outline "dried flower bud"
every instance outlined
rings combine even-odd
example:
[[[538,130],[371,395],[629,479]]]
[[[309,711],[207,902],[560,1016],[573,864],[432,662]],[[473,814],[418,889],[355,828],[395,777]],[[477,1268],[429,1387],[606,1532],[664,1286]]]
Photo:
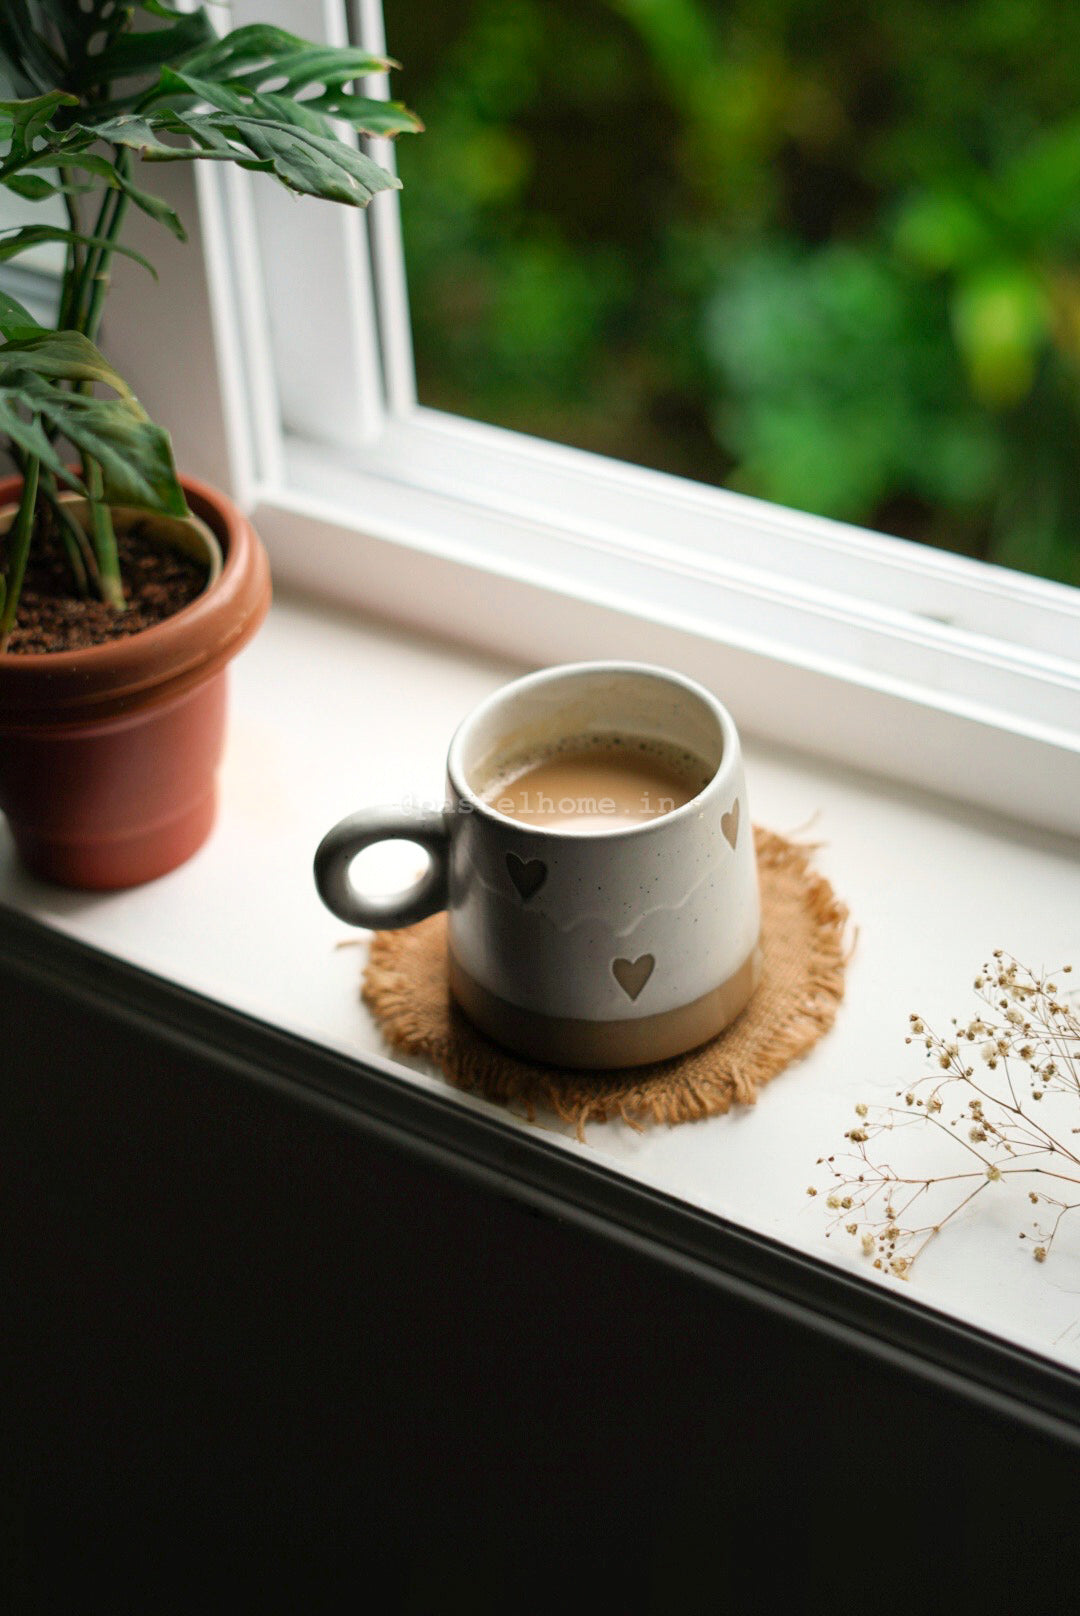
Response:
[[[844,1134],[859,1150],[863,1174],[832,1168],[835,1190],[826,1200],[831,1211],[850,1211],[856,1203],[848,1190],[858,1193],[859,1219],[843,1226],[876,1269],[906,1279],[926,1241],[903,1232],[889,1193],[904,1184],[925,1188],[970,1179],[970,1173],[928,1173],[925,1180],[902,1177],[888,1162],[871,1161],[864,1147],[871,1136],[917,1121],[917,1108],[936,1119],[943,1110],[947,1087],[959,1080],[966,1085],[937,1126],[988,1150],[982,1157],[986,1182],[998,1182],[1011,1173],[1036,1171],[1027,1165],[1034,1120],[1025,1111],[1028,1100],[1039,1101],[1056,1085],[1080,1096],[1080,1014],[1051,996],[1057,991],[1053,983],[1028,971],[1000,949],[994,951],[995,966],[985,966],[974,981],[987,1013],[964,1022],[952,1017],[948,1041],[928,1030],[921,1017],[912,1012],[908,1027],[929,1054],[923,1076],[906,1089],[897,1089],[893,1103],[870,1106],[860,1100],[854,1107],[858,1124]],[[990,1071],[1022,1059],[1027,1069],[1026,1099],[1019,1098],[1011,1078],[1004,1096],[990,1080],[975,1080],[975,1067],[964,1065],[959,1051],[965,1039]],[[1035,1222],[1019,1235],[1040,1263],[1046,1260],[1052,1243]],[[1075,1152],[1039,1126],[1040,1149],[1051,1155]],[[917,1241],[914,1255],[896,1255],[908,1241]],[[1032,1207],[1047,1197],[1032,1189],[1027,1196]],[[950,1214],[921,1236],[938,1233]],[[936,1080],[927,1068],[941,1067]],[[1073,1210],[1051,1198],[1049,1204]],[[1062,1132],[1078,1135],[1080,1126]]]

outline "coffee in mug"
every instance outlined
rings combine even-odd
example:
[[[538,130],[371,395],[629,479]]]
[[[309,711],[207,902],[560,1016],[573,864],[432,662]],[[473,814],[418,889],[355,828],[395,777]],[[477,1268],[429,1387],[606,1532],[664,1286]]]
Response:
[[[738,735],[729,713],[708,690],[679,674],[639,663],[573,663],[525,676],[491,695],[462,723],[449,746],[446,804],[433,809],[369,808],[348,817],[326,834],[315,856],[316,885],[324,901],[339,918],[364,927],[400,927],[447,909],[448,987],[463,1013],[494,1040],[521,1055],[571,1068],[635,1066],[680,1054],[716,1035],[744,1009],[761,975],[760,912],[753,837]],[[404,838],[428,850],[430,866],[410,890],[387,898],[359,893],[348,878],[356,854],[379,840]]]
[[[701,759],[683,748],[659,738],[626,734],[573,735],[527,755],[503,761],[481,793],[483,800],[500,813],[524,823],[585,834],[601,834],[622,824],[645,822],[684,805],[706,787],[710,771]]]

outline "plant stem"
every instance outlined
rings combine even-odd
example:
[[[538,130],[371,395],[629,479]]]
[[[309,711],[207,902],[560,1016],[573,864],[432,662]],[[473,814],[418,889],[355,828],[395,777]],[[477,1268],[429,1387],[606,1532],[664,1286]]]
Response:
[[[108,244],[88,252],[80,303],[86,298],[85,313],[80,308],[78,328],[92,341],[96,341],[108,288],[113,249],[127,210],[129,198],[125,189],[106,192],[93,233]],[[130,169],[130,153],[122,149],[117,153],[116,168],[126,177]]]
[[[61,536],[79,595],[84,598],[89,594],[89,583],[92,578],[96,592],[100,593],[100,583],[96,559],[86,533],[67,506],[62,503],[54,474],[47,468],[41,468],[39,475],[39,496],[49,505]],[[9,453],[19,472],[25,479],[27,472],[28,457],[14,444],[9,444]],[[4,601],[4,593],[0,592],[0,609]]]
[[[84,476],[90,497],[90,527],[97,566],[99,587],[102,599],[117,612],[126,610],[126,602],[124,597],[115,535],[110,510],[103,497],[104,488],[102,471],[98,462],[88,459],[84,463]]]
[[[81,244],[76,240],[68,243],[66,261],[58,323],[60,329],[70,328],[79,297],[84,266]],[[76,197],[65,191],[64,198],[70,229],[77,234],[82,230]],[[71,184],[71,173],[70,169],[60,168],[59,173],[61,181],[66,184]]]
[[[102,239],[105,245],[89,249],[67,310],[74,326],[92,341],[96,340],[108,287],[113,248],[123,222],[129,198],[125,190],[105,191],[92,234]],[[88,458],[84,463],[84,478],[90,497],[90,526],[95,564],[95,578],[101,598],[118,613],[126,608],[115,535],[110,511],[103,498],[104,482],[100,464]],[[119,150],[116,154],[117,168],[126,176],[130,168],[130,153]],[[91,391],[91,387],[81,383],[82,390]]]
[[[100,594],[100,580],[94,551],[84,530],[70,510],[61,500],[53,474],[46,470],[41,473],[41,492],[54,514],[80,596],[88,596],[91,579],[96,591]]]
[[[6,651],[16,616],[32,535],[39,477],[39,460],[32,456],[26,463],[21,501],[12,532],[10,556],[6,580],[6,592],[0,620],[0,652]]]
[[[73,328],[86,332],[86,315],[92,300],[95,266],[102,249],[92,246],[87,248],[69,310],[69,323]],[[99,240],[103,238],[117,192],[107,187],[103,190],[95,221],[89,233]]]

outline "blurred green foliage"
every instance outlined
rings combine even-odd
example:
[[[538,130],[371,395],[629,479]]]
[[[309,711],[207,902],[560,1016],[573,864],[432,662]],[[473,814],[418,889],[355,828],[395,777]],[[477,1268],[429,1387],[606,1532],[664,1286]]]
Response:
[[[384,0],[389,50],[406,64],[397,88],[423,114],[430,135],[398,152],[421,400],[433,405],[1080,584],[1080,29],[1080,9],[1065,0],[683,0]]]

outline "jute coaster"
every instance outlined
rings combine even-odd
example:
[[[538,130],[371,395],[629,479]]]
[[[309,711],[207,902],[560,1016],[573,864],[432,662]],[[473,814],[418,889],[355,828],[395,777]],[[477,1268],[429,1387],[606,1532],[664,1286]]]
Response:
[[[450,998],[447,982],[445,915],[440,913],[408,928],[373,935],[361,993],[392,1048],[431,1060],[451,1083],[522,1111],[532,1120],[538,1107],[548,1108],[583,1135],[587,1123],[619,1118],[637,1129],[648,1123],[674,1124],[726,1113],[734,1102],[753,1104],[761,1086],[810,1049],[832,1025],[844,992],[846,907],[837,899],[827,881],[810,867],[812,850],[756,826],[755,835],[763,915],[763,978],[748,1007],[731,1027],[710,1042],[682,1056],[632,1069],[592,1072],[566,1071],[526,1061],[500,1048],[471,1026]]]

